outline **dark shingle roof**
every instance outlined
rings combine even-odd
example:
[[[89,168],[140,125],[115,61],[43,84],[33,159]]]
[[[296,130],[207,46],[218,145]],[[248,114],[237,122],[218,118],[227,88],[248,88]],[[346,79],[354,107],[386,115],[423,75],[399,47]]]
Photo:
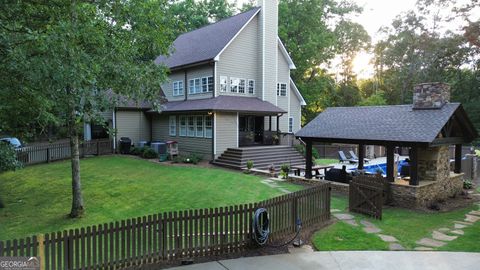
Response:
[[[176,112],[199,111],[218,111],[241,112],[252,112],[264,114],[268,114],[287,113],[284,110],[266,101],[263,101],[257,98],[246,97],[230,96],[222,95],[214,98],[193,100],[168,102],[161,105],[161,112]]]
[[[437,110],[413,110],[411,105],[377,106],[355,107],[336,107],[328,108],[298,132],[297,131],[296,136],[313,138],[334,139],[359,140],[385,141],[400,142],[416,142],[429,143],[433,141],[450,118],[456,111],[460,107],[460,103],[449,103]]]
[[[170,56],[159,56],[155,61],[156,64],[163,64],[171,69],[182,66],[214,59],[220,52],[240,30],[258,11],[261,7],[256,7],[248,11],[225,19],[218,22],[181,35],[174,41],[173,50]]]

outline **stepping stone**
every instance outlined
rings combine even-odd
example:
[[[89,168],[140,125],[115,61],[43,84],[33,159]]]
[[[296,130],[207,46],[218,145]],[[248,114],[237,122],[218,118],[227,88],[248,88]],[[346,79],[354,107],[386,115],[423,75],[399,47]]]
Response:
[[[309,245],[305,244],[300,247],[293,247],[289,246],[288,249],[289,253],[292,254],[312,253],[314,252],[314,249]]]
[[[360,223],[365,226],[368,227],[376,227],[374,224],[366,220],[361,220]]]
[[[453,221],[456,223],[468,226],[472,225],[474,223],[462,221]]]
[[[414,250],[419,251],[432,251],[433,249],[434,248],[419,246],[421,247],[415,247]]]
[[[473,215],[480,216],[480,211],[472,211],[468,213],[471,215]]]
[[[293,193],[292,192],[283,188],[279,188],[280,191],[287,194]]]
[[[397,243],[390,243],[389,246],[389,250],[394,251],[401,251],[406,249],[401,245]]]
[[[465,220],[464,218],[465,221],[474,223],[478,221],[479,219],[480,221],[480,217],[472,215],[468,215],[467,213]]]
[[[443,241],[450,241],[454,240],[459,237],[457,236],[450,236],[445,234],[438,231],[433,231],[432,236],[433,239]]]
[[[341,210],[337,209],[331,209],[330,212],[332,213],[341,212]]]
[[[349,214],[345,214],[337,213],[338,214],[333,214],[333,216],[340,220],[349,220],[354,219],[354,216]]]
[[[454,226],[455,229],[462,229],[468,227],[468,225],[461,224],[455,223]]]
[[[385,242],[398,242],[398,241],[395,237],[388,235],[378,234],[379,237]]]
[[[462,230],[452,230],[451,233],[460,235],[464,235],[464,231]]]
[[[441,247],[445,245],[447,243],[443,242],[428,238],[422,238],[422,239],[416,242],[416,244],[424,246],[433,247]]]
[[[348,224],[356,227],[359,226],[357,222],[355,221],[357,220],[352,219],[350,220],[341,220],[344,222]]]
[[[448,228],[441,228],[439,229],[438,230],[438,231],[443,232],[448,232],[451,230]]]
[[[382,231],[382,230],[376,227],[364,227],[363,230],[367,233],[378,233]]]

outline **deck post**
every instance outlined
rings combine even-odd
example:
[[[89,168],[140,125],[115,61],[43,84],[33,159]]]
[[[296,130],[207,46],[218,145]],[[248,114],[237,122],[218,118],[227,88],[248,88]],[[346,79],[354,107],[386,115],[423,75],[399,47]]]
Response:
[[[279,124],[280,120],[279,122],[280,116],[277,115],[276,120],[276,131],[279,136],[280,129],[279,131]]]
[[[410,180],[409,184],[411,185],[415,185],[415,186],[419,184],[418,173],[418,150],[416,146],[412,146],[414,147],[411,147],[409,152],[410,160]]]
[[[359,144],[358,147],[358,159],[359,157],[358,164],[358,170],[363,170],[364,168],[365,149],[365,148],[364,144]]]
[[[308,179],[312,179],[312,168],[313,164],[312,157],[312,141],[310,140],[306,140],[306,159],[305,178]]]
[[[272,117],[270,114],[269,119],[269,131],[272,131]]]
[[[456,144],[455,147],[455,155],[454,172],[457,173],[461,173],[461,169],[462,151],[462,144]]]
[[[388,182],[393,182],[395,181],[394,168],[394,146],[392,145],[387,145],[386,149],[387,161],[387,170],[386,175]]]

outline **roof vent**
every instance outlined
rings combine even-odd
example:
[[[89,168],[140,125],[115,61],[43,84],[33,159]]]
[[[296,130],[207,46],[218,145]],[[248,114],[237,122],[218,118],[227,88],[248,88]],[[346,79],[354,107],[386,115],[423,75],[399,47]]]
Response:
[[[417,110],[428,109],[441,109],[445,104],[449,102],[450,96],[450,87],[448,84],[439,82],[431,82],[429,83],[424,83],[418,84],[414,87],[413,98],[413,109]]]

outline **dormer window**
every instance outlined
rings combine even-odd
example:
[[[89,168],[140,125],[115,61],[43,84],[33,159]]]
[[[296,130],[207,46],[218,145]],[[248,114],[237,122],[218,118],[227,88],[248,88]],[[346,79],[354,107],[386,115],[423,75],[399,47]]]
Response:
[[[245,93],[246,81],[245,79],[240,79],[239,82],[238,92],[243,94]]]
[[[204,93],[209,92],[213,92],[213,88],[214,86],[213,81],[213,77],[209,76],[211,77],[203,77],[202,80],[202,92]]]
[[[248,80],[248,93],[253,95],[255,92],[255,81],[253,80]]]
[[[240,79],[232,77],[230,79],[230,92],[237,93],[238,93],[239,86],[240,80]]]
[[[287,94],[287,87],[286,83],[277,83],[277,96],[286,96]]]
[[[173,84],[173,96],[180,96],[184,95],[184,92],[183,81],[174,81]]]
[[[227,80],[228,82],[227,76],[220,76],[220,91],[222,92],[226,92],[227,90]]]

